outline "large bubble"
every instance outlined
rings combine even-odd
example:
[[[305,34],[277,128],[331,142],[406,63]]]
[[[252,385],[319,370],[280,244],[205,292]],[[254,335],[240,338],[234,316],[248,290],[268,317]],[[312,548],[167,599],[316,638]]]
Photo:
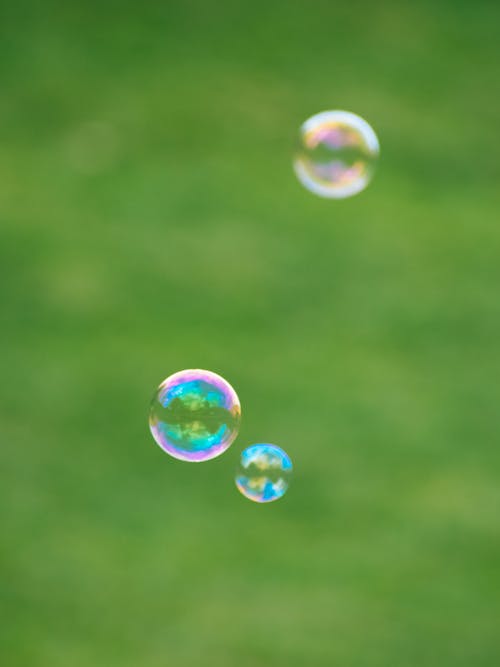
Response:
[[[204,370],[196,369],[180,371],[170,376],[161,383],[152,400],[149,421],[151,432],[158,445],[173,457],[186,461],[205,461],[219,456],[231,445],[238,433],[241,416],[240,402],[236,393],[229,383],[217,374]]]
[[[277,500],[285,494],[288,488],[292,471],[292,463],[287,453],[276,445],[270,444],[255,444],[242,451],[240,463],[235,479],[236,486],[243,495],[254,502],[265,503]]]
[[[295,157],[294,168],[299,181],[310,191],[321,197],[339,199],[355,195],[364,189],[371,180],[380,149],[377,137],[370,125],[360,117],[350,112],[336,110],[319,113],[306,120],[301,127],[301,137],[300,148]]]

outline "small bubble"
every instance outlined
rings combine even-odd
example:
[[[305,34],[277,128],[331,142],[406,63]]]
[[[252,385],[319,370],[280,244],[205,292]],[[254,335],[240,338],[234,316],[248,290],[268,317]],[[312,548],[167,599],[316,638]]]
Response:
[[[235,482],[238,489],[246,498],[258,503],[265,503],[277,500],[285,494],[288,488],[292,471],[292,463],[287,453],[276,445],[268,444],[255,444],[242,451],[239,467],[235,478]]]
[[[319,113],[306,120],[301,127],[300,148],[294,160],[294,169],[299,180],[308,190],[321,197],[338,199],[350,197],[362,191],[371,180],[380,149],[377,137],[370,125],[360,117],[350,112],[336,110]]]

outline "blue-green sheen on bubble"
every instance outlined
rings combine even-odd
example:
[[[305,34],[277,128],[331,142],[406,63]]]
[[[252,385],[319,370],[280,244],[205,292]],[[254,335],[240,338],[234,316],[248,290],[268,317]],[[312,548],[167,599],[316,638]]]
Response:
[[[228,382],[214,372],[198,369],[189,369],[174,374],[165,379],[158,388],[152,400],[149,419],[151,433],[159,446],[172,456],[185,461],[205,461],[219,456],[231,445],[238,433],[241,415],[240,403],[237,394]]]
[[[239,467],[235,478],[235,482],[238,489],[246,498],[258,503],[265,503],[277,500],[285,494],[289,485],[293,466],[290,458],[286,452],[276,445],[270,444],[254,444],[243,451],[241,454]]]
[[[306,120],[300,128],[300,147],[295,156],[294,165],[295,172],[302,185],[314,194],[325,198],[340,199],[352,196],[363,190],[372,178],[380,150],[378,139],[373,129],[364,119],[351,112],[335,110],[318,113]]]

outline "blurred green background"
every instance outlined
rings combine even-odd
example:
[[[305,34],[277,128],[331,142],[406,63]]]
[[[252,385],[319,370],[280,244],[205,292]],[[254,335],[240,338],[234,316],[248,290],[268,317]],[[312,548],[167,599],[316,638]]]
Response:
[[[216,2],[21,2],[3,6],[0,24],[0,283],[2,326],[1,441],[1,665],[8,667],[264,667],[496,667],[500,662],[500,459],[498,446],[500,283],[498,80],[499,3],[489,2]],[[157,448],[146,427],[150,398],[162,378],[184,367],[208,368],[225,376],[238,391],[243,407],[242,435],[223,457],[201,465],[176,462]],[[297,183],[290,163],[299,126],[311,114],[330,108],[350,109],[367,119],[379,134],[383,154],[372,186],[352,200],[332,202],[314,197]],[[232,478],[241,448],[258,441],[276,442],[292,455],[296,473],[290,493],[275,505],[256,506],[237,494]]]

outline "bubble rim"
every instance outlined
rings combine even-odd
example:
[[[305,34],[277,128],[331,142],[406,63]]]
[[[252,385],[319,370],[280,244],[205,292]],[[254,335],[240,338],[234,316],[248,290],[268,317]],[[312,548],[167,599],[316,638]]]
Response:
[[[293,463],[288,453],[280,447],[272,443],[255,443],[245,448],[240,454],[240,465],[244,468],[243,462],[244,456],[249,452],[254,449],[262,447],[268,447],[275,451],[286,465],[284,469],[290,476],[293,471]],[[243,486],[239,482],[239,475],[235,474],[235,483],[236,487],[243,497],[259,505],[271,503],[283,498],[287,491],[290,485],[290,481],[287,480],[286,487],[280,495],[267,499],[254,497],[250,495],[248,495]]]

